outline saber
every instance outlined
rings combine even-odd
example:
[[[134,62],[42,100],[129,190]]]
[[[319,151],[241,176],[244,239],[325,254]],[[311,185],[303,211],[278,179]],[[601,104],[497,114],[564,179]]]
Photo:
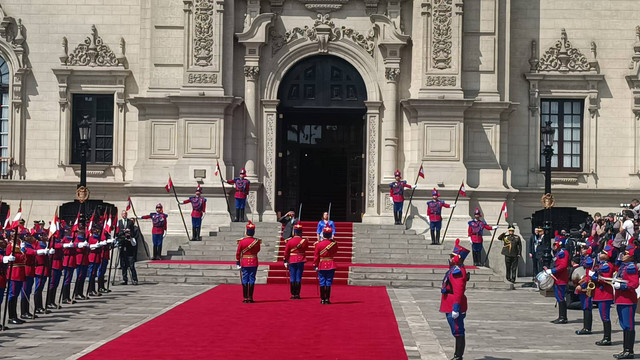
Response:
[[[628,280],[621,279],[615,278],[611,278],[598,275],[598,280],[600,280],[608,282],[611,284],[616,283],[628,283]]]

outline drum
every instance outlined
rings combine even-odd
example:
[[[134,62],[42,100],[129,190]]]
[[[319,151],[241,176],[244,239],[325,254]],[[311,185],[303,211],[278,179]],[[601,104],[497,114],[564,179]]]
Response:
[[[580,266],[574,269],[571,275],[571,281],[575,287],[576,286],[577,286],[584,277],[585,276],[587,272],[585,268]]]
[[[535,280],[540,290],[548,290],[552,288],[554,284],[554,280],[551,276],[551,275],[547,274],[546,271],[542,271],[536,275]]]

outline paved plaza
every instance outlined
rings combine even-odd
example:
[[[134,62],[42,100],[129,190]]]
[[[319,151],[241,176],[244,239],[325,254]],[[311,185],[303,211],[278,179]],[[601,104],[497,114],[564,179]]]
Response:
[[[594,335],[578,337],[573,332],[581,327],[581,312],[569,310],[570,323],[566,325],[555,325],[548,323],[557,315],[553,298],[544,298],[531,289],[519,289],[514,291],[467,290],[470,306],[465,325],[467,329],[467,346],[465,358],[478,360],[609,359],[613,353],[620,351],[621,333],[612,310],[614,346],[607,348],[596,347],[593,343],[602,337],[602,327],[598,317],[594,312]],[[76,359],[101,345],[211,288],[211,286],[143,284],[137,286],[114,286],[111,294],[69,306],[21,326],[14,325],[9,331],[0,334],[1,358],[24,359]],[[424,359],[443,360],[452,357],[454,343],[443,315],[438,312],[440,295],[438,289],[389,289],[389,293],[408,355],[411,360]]]

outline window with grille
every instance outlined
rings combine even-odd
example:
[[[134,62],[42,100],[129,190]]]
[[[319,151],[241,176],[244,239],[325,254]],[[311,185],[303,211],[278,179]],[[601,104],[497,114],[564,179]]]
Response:
[[[102,164],[112,164],[113,158],[114,95],[90,94],[73,94],[72,129],[72,151],[71,164],[81,164],[81,150],[78,125],[86,115],[91,125],[90,137],[88,146],[87,159],[87,163]]]
[[[551,169],[555,171],[582,171],[583,163],[582,139],[583,133],[583,116],[584,100],[562,99],[543,99],[541,102],[541,115],[540,130],[546,126],[547,121],[551,121],[551,125],[554,130],[553,153],[551,160]],[[542,141],[543,134],[540,132],[541,170],[545,169],[544,145]]]
[[[0,101],[1,99],[0,108],[0,178],[8,178],[10,169],[9,142],[9,97],[8,93],[9,83],[9,69],[8,65],[4,59],[0,57]]]

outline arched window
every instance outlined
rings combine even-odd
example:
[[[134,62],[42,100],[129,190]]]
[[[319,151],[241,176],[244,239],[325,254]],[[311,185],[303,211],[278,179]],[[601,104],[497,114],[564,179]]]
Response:
[[[9,69],[8,65],[4,59],[0,56],[0,178],[9,178],[9,166],[10,162],[9,151],[9,73]]]

